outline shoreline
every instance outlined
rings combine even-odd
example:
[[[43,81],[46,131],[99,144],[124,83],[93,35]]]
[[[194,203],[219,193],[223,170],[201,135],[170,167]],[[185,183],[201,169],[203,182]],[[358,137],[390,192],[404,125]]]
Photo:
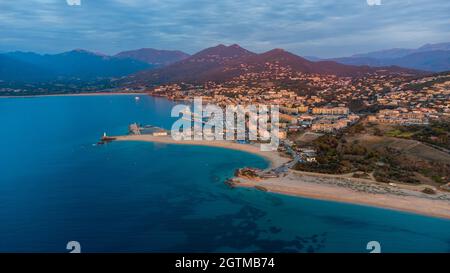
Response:
[[[234,186],[252,188],[257,187],[275,193],[306,198],[360,205],[411,213],[450,220],[450,193],[440,192],[435,195],[428,195],[407,187],[394,187],[381,183],[369,180],[336,175],[302,172],[291,170],[284,176],[255,181],[238,177],[233,177]],[[138,141],[182,145],[191,145],[217,147],[242,151],[258,155],[269,161],[270,165],[267,169],[275,168],[289,161],[289,158],[282,157],[276,152],[262,152],[256,144],[242,144],[226,141],[205,141],[191,140],[177,141],[168,136],[134,135],[126,136],[114,136],[115,141]]]
[[[253,188],[257,186],[270,192],[298,197],[302,197],[320,200],[361,205],[404,212],[450,220],[450,194],[441,192],[433,196],[429,196],[423,193],[413,190],[409,190],[402,188],[393,188],[382,183],[372,181],[368,182],[361,179],[354,179],[342,177],[323,176],[319,173],[309,173],[294,171],[291,170],[286,176],[257,181],[241,178],[235,178],[235,186],[242,187]]]
[[[236,150],[250,153],[255,154],[264,158],[270,163],[267,169],[273,168],[281,165],[289,161],[291,159],[282,157],[276,152],[267,152],[261,151],[259,146],[251,144],[240,144],[233,142],[222,140],[224,141],[217,141],[187,140],[177,141],[168,136],[137,135],[127,135],[125,136],[111,136],[116,139],[113,141],[138,141],[160,143],[179,145],[184,145],[205,146],[222,148]]]
[[[1,96],[0,94],[0,99],[3,98],[25,98],[44,97],[66,97],[87,96],[97,96],[118,95],[124,95],[122,96],[131,95],[148,95],[148,93],[144,92],[88,92],[84,93],[73,93],[53,94],[33,95],[28,95],[8,96]]]

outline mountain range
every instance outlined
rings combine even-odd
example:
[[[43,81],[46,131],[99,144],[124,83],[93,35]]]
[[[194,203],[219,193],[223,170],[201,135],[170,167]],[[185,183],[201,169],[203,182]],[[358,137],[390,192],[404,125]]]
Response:
[[[420,74],[420,72],[415,70],[392,66],[380,68],[374,68],[367,66],[357,66],[342,64],[329,60],[313,62],[282,49],[274,49],[264,53],[258,54],[245,49],[236,44],[226,46],[221,44],[217,46],[205,49],[185,59],[170,65],[161,68],[139,72],[126,78],[125,82],[130,84],[135,83],[158,84],[178,82],[182,82],[199,83],[207,81],[211,81],[220,82],[228,80],[246,73],[257,73],[265,71],[271,66],[275,65],[279,67],[287,68],[297,72],[315,74],[328,74],[340,76],[361,76],[371,73],[399,73]]]
[[[440,43],[438,44],[427,44],[416,49],[410,49],[398,48],[353,55],[349,57],[335,58],[329,60],[350,65],[366,65],[376,67],[393,65],[420,70],[437,72],[450,71],[450,43]],[[311,57],[311,58],[316,60],[319,58]]]
[[[79,49],[57,54],[40,54],[29,52],[13,52],[0,54],[0,81],[19,81],[23,82],[38,81],[49,81],[57,79],[75,79],[88,80],[102,78],[121,78],[121,82],[133,84],[135,83],[158,84],[176,82],[186,82],[199,83],[207,81],[215,81],[219,82],[229,80],[247,73],[257,73],[265,71],[272,65],[292,70],[296,72],[318,74],[330,74],[340,76],[361,76],[371,73],[383,73],[424,74],[419,71],[441,71],[450,70],[450,42],[440,44],[429,44],[416,49],[393,49],[354,55],[350,57],[330,59],[320,59],[312,57],[303,58],[282,49],[275,49],[259,54],[250,51],[235,44],[229,46],[221,45],[205,49],[191,56],[181,51],[159,50],[148,48],[126,51],[110,56]]]
[[[88,80],[100,78],[105,78],[122,77],[139,71],[163,66],[190,56],[180,51],[173,51],[149,49],[142,49],[134,51],[121,52],[114,56],[109,56],[84,50],[79,49],[57,54],[40,54],[29,52],[12,52],[0,54],[0,80],[7,81],[37,82],[61,79],[75,79]]]
[[[160,50],[149,48],[143,48],[138,50],[124,51],[119,53],[115,55],[115,57],[122,58],[128,58],[143,62],[154,65],[161,66],[165,66],[179,61],[190,57],[190,55],[181,51]]]

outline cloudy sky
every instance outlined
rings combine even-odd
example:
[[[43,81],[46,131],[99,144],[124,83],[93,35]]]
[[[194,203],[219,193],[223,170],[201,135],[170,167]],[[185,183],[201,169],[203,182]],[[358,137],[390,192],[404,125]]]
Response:
[[[191,53],[220,43],[229,44],[237,43],[255,52],[261,52],[275,48],[282,48],[304,56],[337,57],[381,49],[397,47],[413,48],[427,43],[450,42],[450,0],[382,0],[380,5],[368,5],[381,0],[201,0],[81,0],[81,5],[68,5],[66,0],[0,0],[0,52],[17,50],[34,51],[45,53],[55,53],[80,48],[111,54],[124,50],[148,47],[163,49],[178,49]],[[80,0],[68,0],[74,2]]]

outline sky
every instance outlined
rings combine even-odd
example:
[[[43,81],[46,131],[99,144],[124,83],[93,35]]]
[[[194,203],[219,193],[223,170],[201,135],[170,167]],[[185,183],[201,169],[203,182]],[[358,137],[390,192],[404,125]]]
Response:
[[[191,54],[208,47],[220,44],[238,44],[254,52],[262,52],[275,48],[281,48],[303,56],[336,57],[390,48],[415,48],[427,43],[450,42],[450,0],[232,0],[44,0],[0,0],[0,52],[13,51],[31,51],[43,53],[57,53],[79,48],[107,54],[113,54],[126,50],[148,47],[159,49],[181,50]]]

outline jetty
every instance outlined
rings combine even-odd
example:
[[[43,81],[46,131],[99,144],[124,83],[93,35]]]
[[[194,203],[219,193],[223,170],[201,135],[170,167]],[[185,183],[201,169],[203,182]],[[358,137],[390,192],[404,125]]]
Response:
[[[107,136],[106,132],[105,132],[98,143],[96,144],[101,145],[102,145],[109,142],[116,140],[116,137],[113,137]]]

